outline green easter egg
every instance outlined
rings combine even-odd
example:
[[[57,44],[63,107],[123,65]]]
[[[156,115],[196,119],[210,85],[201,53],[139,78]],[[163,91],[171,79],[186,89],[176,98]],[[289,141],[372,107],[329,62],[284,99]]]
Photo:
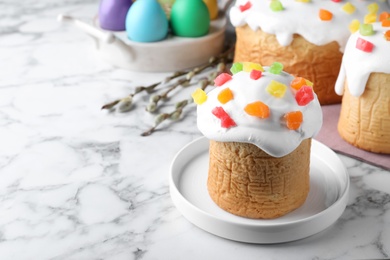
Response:
[[[210,17],[208,9],[205,3],[201,0],[176,0],[172,7],[170,20],[171,24],[172,31],[174,35],[185,37],[198,37],[206,35],[208,33],[210,24]]]

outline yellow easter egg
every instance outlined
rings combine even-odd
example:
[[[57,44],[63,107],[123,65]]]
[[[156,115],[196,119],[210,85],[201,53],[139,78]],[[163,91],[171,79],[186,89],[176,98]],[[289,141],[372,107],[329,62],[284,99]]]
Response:
[[[207,7],[209,11],[210,16],[210,20],[213,20],[217,18],[218,16],[218,7],[217,0],[203,0]]]

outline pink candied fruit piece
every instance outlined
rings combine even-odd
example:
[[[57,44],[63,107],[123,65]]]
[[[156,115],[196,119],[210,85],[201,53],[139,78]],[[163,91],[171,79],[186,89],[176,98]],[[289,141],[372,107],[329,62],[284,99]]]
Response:
[[[243,12],[251,8],[252,6],[251,2],[249,1],[247,1],[244,5],[240,5],[239,8],[241,12]]]
[[[296,93],[295,98],[299,106],[304,106],[311,102],[314,99],[314,95],[313,90],[311,87],[307,86],[302,86]]]
[[[236,124],[234,120],[230,117],[222,107],[216,107],[212,110],[212,114],[221,120],[221,127],[226,128],[228,128],[236,126]]]
[[[332,1],[337,3],[343,1],[341,0],[332,0]]]
[[[258,70],[252,70],[250,73],[250,78],[254,80],[255,80],[259,79],[262,75],[262,71]]]
[[[374,44],[359,37],[357,40],[356,44],[356,48],[362,51],[367,52],[372,52],[374,45]]]
[[[215,85],[215,86],[219,87],[217,86],[222,86],[224,84],[228,81],[232,79],[232,76],[230,74],[224,73],[222,73],[216,77],[214,81]]]

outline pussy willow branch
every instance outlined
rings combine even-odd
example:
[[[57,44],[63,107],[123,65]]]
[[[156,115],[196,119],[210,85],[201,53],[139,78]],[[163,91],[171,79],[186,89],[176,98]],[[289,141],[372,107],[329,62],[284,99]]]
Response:
[[[176,103],[175,108],[172,112],[159,114],[155,119],[155,123],[153,127],[152,127],[148,130],[142,133],[141,136],[148,136],[152,134],[157,128],[161,123],[168,119],[174,120],[178,120],[180,117],[184,108],[189,104],[193,102],[192,98],[188,98],[190,99],[185,99],[181,101]],[[216,73],[212,73],[213,75],[208,79],[204,79],[200,81],[201,89],[204,90],[213,82]]]
[[[206,69],[214,66],[223,59],[229,58],[232,54],[234,50],[234,44],[224,52],[220,54],[215,57],[214,56],[209,59],[209,62],[199,67],[197,67],[189,71],[178,71],[169,76],[165,80],[158,82],[154,83],[148,86],[139,86],[135,88],[134,92],[123,98],[118,99],[104,105],[103,105],[101,109],[112,109],[119,104],[121,111],[127,111],[131,105],[133,97],[138,94],[144,91],[148,93],[152,93],[157,86],[167,83],[174,79],[187,74],[187,79],[189,74],[190,76],[189,82],[193,76],[200,73]]]
[[[175,120],[175,121],[179,119],[182,114],[184,108],[189,104],[193,102],[193,98],[189,98],[176,103],[175,108],[172,112],[159,114],[155,119],[155,123],[153,127],[152,127],[148,130],[142,133],[141,136],[148,136],[152,134],[157,128],[161,123],[168,119]],[[226,69],[226,61],[232,62],[231,61],[231,57],[227,57],[226,59],[225,57],[220,59],[218,64],[217,66],[217,70],[210,73],[208,77],[209,78],[204,78],[199,81],[200,87],[203,91],[204,90],[209,86],[213,84],[214,80],[217,76],[220,73],[225,71]]]
[[[152,93],[155,89],[158,86],[164,83],[167,83],[172,80],[186,74],[188,72],[184,71],[176,71],[178,72],[174,72],[171,76],[167,77],[164,81],[157,82],[145,87],[146,86],[140,86],[136,87],[134,92],[123,98],[115,100],[102,106],[101,110],[102,109],[111,109],[113,108],[122,101],[128,97],[130,97],[132,99],[135,95],[145,91],[148,93]]]

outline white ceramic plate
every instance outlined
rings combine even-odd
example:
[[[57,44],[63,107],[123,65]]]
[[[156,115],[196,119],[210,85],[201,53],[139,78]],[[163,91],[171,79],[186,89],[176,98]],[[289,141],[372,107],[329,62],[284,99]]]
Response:
[[[208,159],[209,161],[208,150],[209,141],[203,137],[193,141],[180,150],[172,162],[170,172],[170,191],[173,202],[179,211],[191,222],[197,226],[215,235],[232,240],[251,243],[261,243],[265,244],[286,242],[301,239],[317,233],[332,225],[342,214],[347,204],[349,187],[349,178],[347,170],[337,155],[330,149],[316,140],[312,140],[312,145],[310,175],[310,192],[304,204],[294,211],[282,217],[271,220],[260,220],[244,218],[228,213],[217,206],[210,198],[207,189]]]

